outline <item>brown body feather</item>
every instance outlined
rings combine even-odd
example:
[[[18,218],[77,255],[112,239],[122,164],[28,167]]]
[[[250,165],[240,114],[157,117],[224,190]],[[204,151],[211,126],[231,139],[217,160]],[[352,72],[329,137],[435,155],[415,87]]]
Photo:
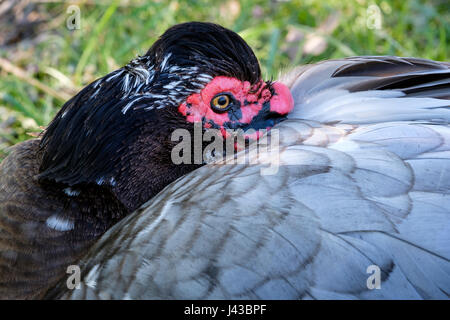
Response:
[[[68,266],[74,263],[86,249],[118,219],[126,213],[124,207],[105,190],[100,193],[94,191],[86,192],[84,196],[73,198],[64,196],[62,191],[54,186],[43,186],[38,183],[36,178],[40,161],[39,140],[33,139],[15,146],[12,152],[0,165],[0,297],[4,299],[21,299],[40,298],[51,287],[64,276]],[[73,223],[73,229],[63,232],[49,227],[46,220],[55,215]],[[113,219],[105,215],[109,211],[118,213],[117,217]]]

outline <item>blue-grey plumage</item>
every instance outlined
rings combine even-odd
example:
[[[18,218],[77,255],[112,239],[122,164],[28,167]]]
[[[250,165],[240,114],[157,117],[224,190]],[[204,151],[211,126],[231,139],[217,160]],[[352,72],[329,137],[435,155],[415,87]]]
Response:
[[[260,170],[273,153],[258,153],[255,165],[236,164],[233,158],[206,165],[174,181],[147,203],[109,230],[82,260],[82,281],[80,290],[67,290],[64,283],[52,292],[52,297],[96,299],[233,299],[238,298],[261,299],[448,299],[450,289],[450,64],[420,59],[391,57],[355,57],[347,59],[329,61],[297,68],[280,78],[291,90],[296,105],[287,120],[277,125],[280,137],[279,156],[279,168],[276,174],[262,176]],[[380,269],[380,289],[369,288],[370,265]]]

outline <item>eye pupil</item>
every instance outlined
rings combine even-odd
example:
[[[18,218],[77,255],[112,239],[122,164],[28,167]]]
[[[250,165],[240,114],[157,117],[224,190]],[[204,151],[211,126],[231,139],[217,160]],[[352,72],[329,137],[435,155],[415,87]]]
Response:
[[[227,100],[228,100],[226,97],[222,96],[220,98],[219,96],[218,103],[218,104],[222,106],[226,104],[227,104]]]

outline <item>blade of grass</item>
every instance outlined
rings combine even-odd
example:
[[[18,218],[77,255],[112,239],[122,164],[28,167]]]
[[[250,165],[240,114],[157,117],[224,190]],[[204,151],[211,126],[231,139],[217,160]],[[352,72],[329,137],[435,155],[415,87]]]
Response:
[[[75,70],[75,80],[76,84],[80,84],[81,75],[96,45],[98,45],[98,38],[99,34],[103,31],[109,21],[115,12],[119,4],[119,0],[115,0],[107,9],[95,27],[93,32],[82,54]]]
[[[275,58],[277,53],[278,45],[281,33],[279,28],[274,28],[271,35],[269,43],[270,43],[270,49],[267,61],[265,65],[267,74],[269,77],[273,77],[272,71]]]
[[[42,83],[36,79],[31,77],[22,69],[14,65],[10,62],[4,58],[0,58],[0,68],[22,80],[37,88],[45,93],[50,95],[64,102],[70,98],[70,96],[62,92],[59,92],[53,89]]]
[[[22,114],[35,120],[40,120],[40,117],[38,113],[32,108],[28,108],[23,104],[18,101],[12,96],[6,93],[4,93],[0,95],[0,99],[13,106],[13,109],[22,113]]]
[[[385,31],[384,30],[380,30],[379,33],[380,37],[384,38],[385,40],[389,42],[391,46],[399,52],[397,55],[404,56],[408,56],[410,57],[414,55],[408,50],[404,47],[396,40],[389,34]]]
[[[440,46],[440,55],[439,59],[442,61],[446,61],[447,59],[447,46],[446,33],[444,25],[441,25],[439,35],[440,43],[439,48]]]

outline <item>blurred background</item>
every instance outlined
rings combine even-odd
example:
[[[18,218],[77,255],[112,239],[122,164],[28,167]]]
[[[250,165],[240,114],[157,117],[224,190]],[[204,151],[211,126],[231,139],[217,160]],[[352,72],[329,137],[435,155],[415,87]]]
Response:
[[[316,62],[322,60],[357,55],[387,55],[412,56],[444,61],[449,61],[450,7],[448,0],[420,0],[404,1],[382,0],[259,0],[255,1],[221,0],[176,0],[170,1],[128,0],[106,1],[99,0],[69,1],[37,0],[0,0],[0,161],[7,153],[7,147],[36,135],[50,121],[62,104],[86,84],[122,66],[139,54],[144,54],[161,33],[174,24],[191,20],[215,22],[238,32],[252,47],[260,61],[265,78],[277,78],[278,74],[296,65]]]

